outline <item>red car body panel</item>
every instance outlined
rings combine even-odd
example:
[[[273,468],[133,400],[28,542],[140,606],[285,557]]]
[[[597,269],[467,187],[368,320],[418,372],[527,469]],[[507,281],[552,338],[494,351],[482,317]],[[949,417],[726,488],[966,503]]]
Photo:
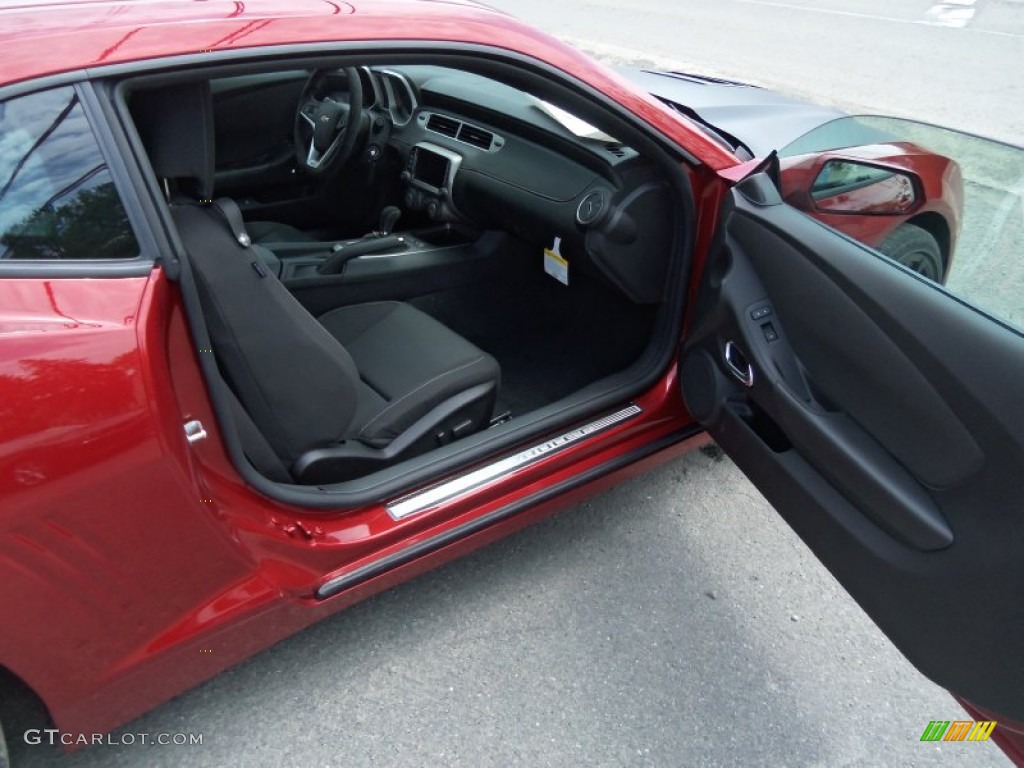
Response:
[[[976,721],[998,722],[990,737],[1003,751],[1010,760],[1017,766],[1024,766],[1024,723],[1016,721],[1008,720],[993,712],[983,709],[959,696],[953,695],[972,719]]]
[[[169,297],[156,280],[139,278],[118,280],[0,280],[0,374],[3,378],[3,448],[0,481],[4,502],[0,525],[0,554],[8,581],[0,597],[0,610],[18,618],[19,633],[0,636],[1,663],[34,687],[58,718],[62,703],[87,711],[96,692],[161,644],[168,627],[209,601],[211,588],[244,578],[250,567],[196,496],[183,443],[167,439],[181,433],[170,394],[160,318]]]

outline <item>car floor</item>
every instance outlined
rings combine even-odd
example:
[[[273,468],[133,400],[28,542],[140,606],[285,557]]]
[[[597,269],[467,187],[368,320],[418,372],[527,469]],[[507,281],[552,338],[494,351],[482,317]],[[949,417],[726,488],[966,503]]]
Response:
[[[415,298],[410,303],[431,315],[496,358],[500,365],[502,379],[496,414],[509,410],[514,417],[554,402],[606,376],[626,368],[638,358],[649,343],[658,306],[634,304],[615,289],[581,271],[572,273],[568,287],[544,273],[539,252],[536,259],[520,263],[497,280],[469,285]]]

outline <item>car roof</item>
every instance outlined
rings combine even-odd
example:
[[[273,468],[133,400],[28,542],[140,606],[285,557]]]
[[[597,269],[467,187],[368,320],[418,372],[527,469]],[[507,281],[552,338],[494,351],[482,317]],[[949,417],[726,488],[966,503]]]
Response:
[[[426,39],[495,43],[506,32],[514,36],[529,35],[530,29],[505,14],[470,0],[212,0],[53,0],[46,2],[23,2],[0,6],[0,85],[67,71],[150,58],[253,47],[331,41]]]
[[[653,127],[672,134],[683,147],[715,169],[733,166],[738,159],[703,134],[689,127],[680,135],[678,119],[648,94],[565,43],[498,10],[469,0],[67,0],[60,2],[24,3],[0,6],[0,87],[62,73],[96,69],[109,65],[188,55],[194,65],[196,57],[257,48],[321,43],[431,41],[479,45],[521,53],[582,79],[644,118]]]

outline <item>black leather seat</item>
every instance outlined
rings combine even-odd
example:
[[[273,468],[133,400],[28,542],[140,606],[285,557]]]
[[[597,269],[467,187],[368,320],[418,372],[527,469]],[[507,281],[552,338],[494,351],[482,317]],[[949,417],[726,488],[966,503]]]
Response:
[[[194,272],[217,361],[225,379],[259,433],[298,483],[328,483],[349,479],[487,427],[492,414],[500,376],[496,360],[421,311],[401,302],[383,302],[339,307],[318,319],[309,314],[263,262],[260,245],[250,244],[236,206],[229,201],[206,204],[212,193],[212,130],[208,85],[175,86],[172,93],[151,93],[131,108],[157,177],[193,195],[172,201],[171,212]]]

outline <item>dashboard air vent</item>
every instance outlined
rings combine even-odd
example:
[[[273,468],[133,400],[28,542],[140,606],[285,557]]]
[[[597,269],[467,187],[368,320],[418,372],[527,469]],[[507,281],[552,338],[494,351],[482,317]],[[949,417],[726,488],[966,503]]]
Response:
[[[483,130],[464,123],[458,135],[458,139],[463,142],[485,150],[490,150],[491,148],[494,135],[488,131]]]
[[[436,114],[432,114],[427,123],[427,129],[455,139],[459,132],[460,123],[453,119]]]

